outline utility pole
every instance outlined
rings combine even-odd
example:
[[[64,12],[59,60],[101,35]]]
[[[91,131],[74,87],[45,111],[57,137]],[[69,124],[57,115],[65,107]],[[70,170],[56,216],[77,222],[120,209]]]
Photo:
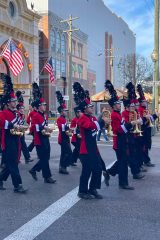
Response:
[[[153,82],[153,96],[152,109],[154,113],[155,109],[158,110],[159,106],[158,107],[159,95],[159,91],[158,84],[156,84],[159,80],[159,0],[155,0],[154,2],[155,12],[154,33],[154,48],[153,52],[151,56],[154,63],[154,67]]]
[[[79,17],[75,17],[73,18],[71,14],[69,17],[69,19],[63,20],[62,19],[61,23],[66,23],[64,22],[68,23],[69,27],[69,30],[63,31],[64,32],[68,34],[69,46],[69,68],[68,85],[68,92],[69,100],[68,104],[69,112],[69,118],[71,121],[72,117],[72,111],[73,113],[72,106],[72,38],[73,32],[80,30],[78,29],[73,29],[73,20],[75,20],[79,19]]]

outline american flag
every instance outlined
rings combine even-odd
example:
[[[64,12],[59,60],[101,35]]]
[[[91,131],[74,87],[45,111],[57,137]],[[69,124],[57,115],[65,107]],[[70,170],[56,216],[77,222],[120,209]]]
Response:
[[[23,62],[22,55],[20,51],[16,46],[14,42],[11,39],[7,47],[3,53],[2,56],[7,60],[8,60],[9,67],[15,77],[16,76],[22,71],[24,65]]]
[[[55,81],[54,73],[52,61],[52,56],[46,64],[45,63],[44,69],[49,73],[50,77],[50,82],[53,84]]]

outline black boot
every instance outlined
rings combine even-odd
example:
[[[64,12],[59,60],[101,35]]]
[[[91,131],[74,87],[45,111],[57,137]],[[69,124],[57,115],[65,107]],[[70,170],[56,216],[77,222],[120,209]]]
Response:
[[[89,200],[94,199],[94,197],[88,193],[80,193],[79,191],[78,196],[78,197],[82,199]]]
[[[133,175],[133,179],[137,179],[137,180],[141,179],[145,177],[146,176],[140,173]]]
[[[35,170],[34,172],[31,168],[31,170],[29,170],[29,172],[34,180],[37,181],[38,180],[37,175]]]
[[[50,176],[49,178],[45,178],[44,181],[46,183],[52,184],[56,183],[56,180],[51,178]]]
[[[128,185],[120,185],[119,187],[120,189],[129,190],[134,190],[134,187],[132,187]]]
[[[25,194],[28,190],[23,188],[23,187],[24,186],[20,185],[19,186],[14,188],[14,192],[17,193]]]
[[[98,193],[97,190],[89,190],[88,193],[93,196],[95,197],[93,198],[99,199],[103,199],[103,196]]]
[[[109,187],[109,183],[110,177],[108,171],[105,171],[104,173],[103,171],[104,181],[107,187],[108,185]]]
[[[3,181],[0,181],[0,190],[6,190],[6,189],[3,185]]]
[[[149,162],[145,164],[145,166],[150,167],[155,167],[155,164],[154,164],[150,162]]]
[[[66,168],[60,168],[59,171],[60,174],[64,174],[68,175],[69,173]]]

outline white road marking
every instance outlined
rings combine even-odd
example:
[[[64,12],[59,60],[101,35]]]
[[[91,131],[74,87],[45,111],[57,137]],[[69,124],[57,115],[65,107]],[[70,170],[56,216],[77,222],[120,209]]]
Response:
[[[32,240],[42,233],[49,227],[57,220],[61,217],[77,203],[81,200],[80,199],[77,195],[78,191],[78,187],[74,188],[74,189],[58,200],[51,205],[35,217],[33,218],[7,237],[2,240]],[[110,164],[105,168],[110,168],[114,162]],[[104,179],[104,177],[102,177],[102,182]]]

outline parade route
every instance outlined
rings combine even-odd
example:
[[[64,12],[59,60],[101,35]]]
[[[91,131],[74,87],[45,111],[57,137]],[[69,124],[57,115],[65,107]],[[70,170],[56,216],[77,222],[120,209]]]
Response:
[[[111,178],[110,185],[108,189],[103,182],[102,187],[100,191],[104,198],[103,200],[96,200],[88,201],[80,200],[77,196],[79,178],[81,165],[70,169],[70,176],[58,175],[59,148],[58,144],[54,144],[52,148],[51,161],[51,168],[55,178],[57,179],[57,183],[52,186],[44,184],[40,174],[38,182],[34,182],[28,173],[28,169],[33,165],[31,164],[25,165],[21,164],[21,170],[25,186],[30,187],[27,195],[17,195],[12,192],[11,182],[9,180],[5,185],[8,190],[1,192],[0,205],[1,218],[0,235],[0,239],[5,240],[30,240],[34,239],[41,240],[48,240],[53,239],[64,240],[69,238],[73,240],[77,239],[82,240],[85,234],[87,240],[93,239],[134,240],[145,239],[148,235],[150,239],[157,240],[158,238],[159,230],[158,226],[160,218],[160,214],[158,208],[160,201],[159,182],[160,169],[159,156],[159,149],[157,148],[159,143],[159,136],[155,136],[153,141],[153,145],[157,146],[152,149],[151,154],[152,158],[156,164],[156,167],[148,169],[145,179],[139,181],[133,180],[130,175],[130,182],[136,189],[132,192],[128,192],[118,189],[117,182],[117,178]],[[102,155],[105,160],[107,165],[111,164],[116,159],[111,146],[105,147],[105,144],[100,143],[99,147]],[[35,151],[31,156],[35,157]],[[137,230],[132,233],[135,227]],[[115,231],[112,231],[114,225]]]

